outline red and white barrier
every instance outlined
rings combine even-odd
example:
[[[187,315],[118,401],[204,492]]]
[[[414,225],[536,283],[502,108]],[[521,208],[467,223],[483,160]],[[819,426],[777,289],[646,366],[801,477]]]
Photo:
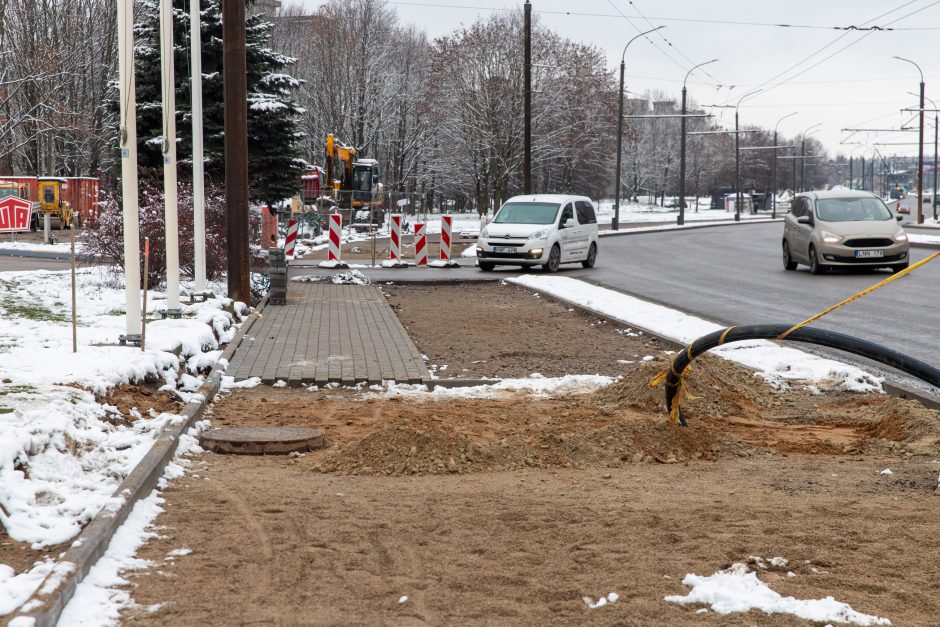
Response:
[[[295,254],[295,249],[299,223],[296,219],[292,219],[289,221],[285,243],[285,258],[289,259],[293,259]]]
[[[341,262],[341,244],[342,218],[341,214],[331,214],[329,217],[329,239],[328,260],[331,262]]]
[[[415,261],[417,266],[427,266],[428,261],[427,248],[427,243],[426,224],[422,223],[415,223]]]
[[[439,257],[441,261],[450,261],[451,257],[452,221],[454,220],[450,214],[442,215],[440,249],[440,253]]]
[[[390,218],[390,248],[389,253],[390,257],[390,261],[396,264],[401,263],[401,236],[402,214],[393,214]]]

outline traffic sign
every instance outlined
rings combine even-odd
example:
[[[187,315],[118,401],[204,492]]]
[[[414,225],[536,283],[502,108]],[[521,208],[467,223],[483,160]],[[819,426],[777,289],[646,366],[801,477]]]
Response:
[[[30,226],[32,203],[16,196],[8,196],[0,200],[0,233],[6,232],[11,233],[22,231],[28,231]]]

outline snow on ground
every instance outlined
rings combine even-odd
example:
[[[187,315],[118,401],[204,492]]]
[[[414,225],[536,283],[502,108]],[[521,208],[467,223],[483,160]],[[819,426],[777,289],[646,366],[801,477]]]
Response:
[[[523,275],[505,280],[512,283],[554,295],[588,308],[598,313],[647,330],[686,345],[699,337],[726,328],[718,324],[612,290],[567,277]],[[735,343],[714,349],[710,352],[755,370],[772,385],[780,385],[787,381],[812,382],[827,382],[847,390],[862,392],[881,391],[881,380],[856,367],[763,340],[755,340]]]
[[[485,399],[505,397],[517,394],[527,394],[537,396],[545,396],[561,394],[579,394],[590,393],[611,383],[616,379],[599,375],[567,375],[560,377],[545,377],[538,373],[534,373],[528,378],[494,380],[492,384],[464,387],[449,387],[438,386],[429,391],[428,386],[421,384],[399,384],[388,381],[386,390],[368,395],[373,398],[448,399]]]
[[[639,222],[675,222],[678,216],[678,210],[674,207],[662,207],[650,204],[621,203],[619,219],[621,224]],[[709,198],[700,198],[699,207],[696,212],[694,201],[690,199],[687,203],[685,214],[686,221],[710,221],[733,220],[734,214],[723,209],[713,210],[709,207],[711,202]],[[598,202],[597,215],[598,224],[610,224],[614,215],[613,200]],[[767,219],[770,213],[764,212],[755,214],[741,213],[741,220],[760,219]]]
[[[121,609],[135,605],[127,587],[128,581],[121,575],[127,571],[138,570],[151,566],[153,562],[135,557],[137,552],[148,539],[158,536],[158,530],[153,528],[153,522],[164,509],[160,506],[165,502],[160,493],[167,480],[180,476],[191,462],[186,458],[190,454],[204,452],[197,444],[197,434],[209,425],[208,421],[202,421],[181,437],[174,460],[168,465],[158,488],[136,503],[124,523],[114,534],[104,555],[99,559],[76,589],[74,595],[64,609],[58,621],[58,625],[90,626],[117,625]],[[172,557],[188,555],[192,551],[184,548],[171,551]],[[158,609],[158,605],[142,608],[151,611]]]
[[[9,242],[11,241],[0,242],[0,250],[11,251],[46,252],[46,253],[69,254],[71,250],[67,234],[59,235],[55,233],[53,235],[58,243],[54,244],[44,244],[40,242]],[[82,252],[83,244],[76,242],[76,251],[79,255]],[[63,244],[61,239],[66,239]]]
[[[757,578],[757,574],[748,570],[747,565],[736,563],[729,568],[706,577],[688,573],[681,583],[692,589],[686,596],[674,595],[664,597],[667,602],[682,604],[708,604],[712,610],[723,615],[757,609],[769,614],[790,614],[806,620],[821,623],[848,623],[865,626],[892,624],[889,619],[857,612],[848,605],[837,601],[831,596],[814,600],[799,600],[792,597],[783,597]]]
[[[196,390],[204,373],[221,358],[220,344],[230,340],[235,332],[233,315],[224,309],[234,303],[222,297],[183,307],[184,319],[151,321],[147,328],[147,350],[115,346],[119,335],[125,333],[124,292],[105,268],[84,268],[77,274],[78,352],[72,353],[70,272],[0,272],[0,523],[11,538],[39,549],[63,543],[75,537],[102,508],[115,506],[114,490],[148,450],[160,431],[183,418],[171,413],[143,415],[139,411],[133,424],[127,424],[112,406],[98,402],[97,396],[120,384],[151,379],[170,389]],[[14,573],[0,564],[0,615],[8,611],[50,566],[39,562],[27,573]],[[152,314],[165,308],[165,296],[153,291],[147,305]],[[177,392],[186,399],[187,391]]]
[[[929,235],[917,233],[914,233],[907,231],[909,242],[917,244],[936,244],[940,245],[940,235]]]

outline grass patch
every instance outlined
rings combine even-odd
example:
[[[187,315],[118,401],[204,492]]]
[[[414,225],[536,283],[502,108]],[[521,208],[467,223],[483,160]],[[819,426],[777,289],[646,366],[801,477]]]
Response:
[[[3,300],[2,307],[8,314],[37,321],[60,322],[67,322],[71,319],[64,314],[55,312],[41,305],[33,303],[16,302],[8,298]]]
[[[11,408],[5,407],[0,406],[0,415],[13,413],[15,409]]]
[[[11,385],[11,386],[0,388],[0,396],[4,396],[10,394],[33,394],[37,393],[37,389],[33,386],[29,385]]]

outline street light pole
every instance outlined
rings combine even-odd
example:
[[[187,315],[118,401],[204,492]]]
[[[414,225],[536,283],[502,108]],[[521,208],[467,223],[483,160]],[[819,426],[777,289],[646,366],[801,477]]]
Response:
[[[780,118],[775,125],[773,141],[774,150],[773,169],[772,179],[773,181],[771,188],[772,198],[772,219],[776,219],[776,201],[777,173],[778,129],[780,122],[787,118],[797,114],[799,112],[793,112]]]
[[[684,217],[686,190],[685,186],[686,180],[686,125],[687,103],[687,90],[686,83],[689,76],[694,70],[705,65],[716,62],[719,59],[712,59],[712,60],[699,64],[691,68],[687,73],[683,82],[682,94],[681,125],[680,160],[679,187],[679,214],[677,218],[677,225],[684,225]]]
[[[744,95],[740,98],[735,106],[735,188],[736,192],[735,203],[735,221],[740,221],[740,209],[743,199],[740,186],[740,156],[739,139],[740,135],[739,126],[739,108],[744,99],[756,94],[762,91],[762,89],[758,89]]]
[[[917,224],[921,224],[924,220],[923,211],[923,150],[924,128],[924,112],[925,86],[923,73],[918,64],[911,60],[897,56],[892,57],[906,62],[915,66],[920,74],[919,95],[919,139],[918,144],[919,148],[918,159],[918,184],[917,207]]]
[[[660,26],[641,33],[629,40],[623,51],[620,69],[619,108],[618,121],[616,167],[615,182],[615,197],[614,218],[612,226],[614,231],[619,229],[620,188],[622,146],[623,116],[624,92],[625,64],[625,55],[628,47],[637,39],[652,32],[665,28],[665,26]]]
[[[526,0],[524,7],[524,91],[524,157],[523,190],[525,194],[531,194],[531,3]]]
[[[806,191],[805,182],[805,140],[808,133],[812,130],[822,126],[822,123],[817,123],[807,128],[802,132],[800,163],[800,192]],[[795,170],[794,172],[794,181],[795,179]]]
[[[933,218],[936,222],[938,216],[937,203],[938,177],[937,169],[938,161],[938,116],[936,103],[932,99],[924,97],[931,103],[935,113],[934,126],[935,129],[934,138],[933,180],[932,207]]]

